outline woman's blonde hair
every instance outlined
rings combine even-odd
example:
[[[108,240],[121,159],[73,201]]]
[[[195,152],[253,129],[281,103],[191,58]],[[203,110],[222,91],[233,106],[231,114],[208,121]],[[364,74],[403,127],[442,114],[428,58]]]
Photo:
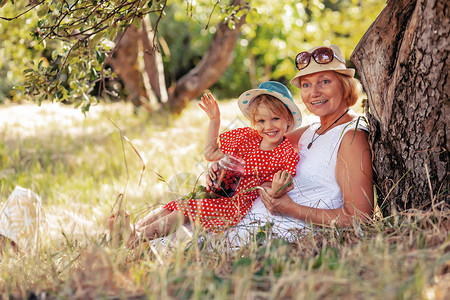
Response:
[[[351,77],[341,74],[337,72],[334,72],[342,86],[343,90],[343,98],[346,102],[348,106],[353,106],[362,95],[362,86],[359,80],[353,77]]]
[[[287,120],[289,124],[288,131],[291,129],[294,123],[294,119],[292,113],[284,103],[277,98],[273,96],[266,94],[262,94],[255,97],[250,104],[249,111],[252,118],[251,122],[254,127],[256,123],[255,117],[259,106],[263,104],[267,106],[274,113],[279,115]]]

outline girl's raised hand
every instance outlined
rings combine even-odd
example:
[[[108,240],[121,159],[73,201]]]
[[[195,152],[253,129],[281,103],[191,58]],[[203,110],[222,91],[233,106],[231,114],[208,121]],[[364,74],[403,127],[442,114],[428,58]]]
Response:
[[[207,114],[210,119],[213,119],[220,118],[220,112],[218,104],[216,100],[212,94],[210,93],[206,94],[206,93],[202,96],[201,101],[203,102],[199,102],[199,105],[202,110]]]

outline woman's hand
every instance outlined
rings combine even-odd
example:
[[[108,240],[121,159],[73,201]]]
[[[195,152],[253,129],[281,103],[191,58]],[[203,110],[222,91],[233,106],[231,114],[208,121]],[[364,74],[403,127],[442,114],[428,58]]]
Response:
[[[330,226],[347,227],[352,225],[355,218],[362,220],[370,219],[373,209],[373,190],[371,162],[371,154],[366,132],[357,131],[355,132],[347,132],[343,137],[338,155],[336,167],[336,178],[343,195],[343,206],[339,208],[319,208],[306,206],[295,203],[288,195],[284,195],[279,198],[273,198],[265,191],[260,192],[261,200],[270,214],[286,216],[306,222],[323,226]],[[264,188],[269,189],[267,184]]]
[[[292,212],[295,205],[294,201],[286,194],[285,194],[278,198],[275,198],[268,194],[266,190],[264,189],[265,190],[260,190],[260,197],[262,202],[269,212],[270,214],[274,215],[287,216],[291,216],[290,213]]]
[[[217,102],[212,94],[210,93],[206,94],[205,92],[201,99],[203,101],[198,103],[201,109],[207,114],[210,119],[211,120],[216,119],[220,119],[220,110]]]

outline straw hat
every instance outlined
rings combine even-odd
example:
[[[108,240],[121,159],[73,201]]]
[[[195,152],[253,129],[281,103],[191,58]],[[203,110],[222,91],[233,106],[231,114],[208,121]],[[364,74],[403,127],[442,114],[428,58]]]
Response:
[[[275,97],[285,104],[288,109],[289,109],[293,116],[293,129],[294,129],[301,125],[302,119],[301,113],[299,108],[294,102],[292,94],[286,86],[278,82],[272,81],[268,81],[260,84],[258,88],[249,90],[241,94],[238,100],[238,104],[240,109],[246,118],[252,121],[252,117],[249,109],[252,102],[255,97],[259,95],[264,94],[270,95]]]
[[[39,238],[39,229],[42,218],[42,202],[39,196],[30,190],[17,186],[3,205],[0,212],[0,235],[4,236],[17,244],[20,251],[30,250],[31,251],[37,246]]]
[[[291,81],[290,80],[291,84],[301,89],[300,77],[311,74],[324,71],[334,71],[345,75],[350,77],[354,77],[355,70],[351,68],[347,68],[345,64],[345,59],[342,53],[340,48],[336,45],[331,45],[330,47],[333,51],[335,56],[333,60],[329,63],[319,64],[311,57],[310,61],[307,67],[299,71]],[[322,47],[327,47],[325,46],[318,46],[308,50],[307,52],[311,53],[315,50]]]

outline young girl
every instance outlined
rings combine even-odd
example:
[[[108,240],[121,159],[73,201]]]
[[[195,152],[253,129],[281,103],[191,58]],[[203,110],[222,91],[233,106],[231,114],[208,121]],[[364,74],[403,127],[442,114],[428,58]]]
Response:
[[[294,175],[299,158],[289,141],[284,137],[285,133],[301,125],[301,114],[299,109],[295,104],[289,90],[281,83],[268,81],[261,84],[258,89],[249,90],[241,95],[238,100],[241,111],[251,122],[253,128],[246,127],[233,130],[224,133],[219,136],[220,120],[220,112],[217,102],[211,94],[205,94],[199,104],[200,108],[204,110],[210,119],[206,140],[205,158],[209,161],[219,161],[226,153],[242,158],[245,162],[245,170],[236,192],[233,196],[213,199],[178,199],[167,204],[161,213],[156,216],[149,216],[137,223],[136,234],[131,239],[131,244],[143,239],[152,239],[167,235],[183,224],[190,220],[208,230],[219,231],[236,224],[246,215],[259,193],[253,188],[261,185],[264,181],[274,182],[268,192],[272,197],[278,197],[284,194],[291,179],[291,175]]]

